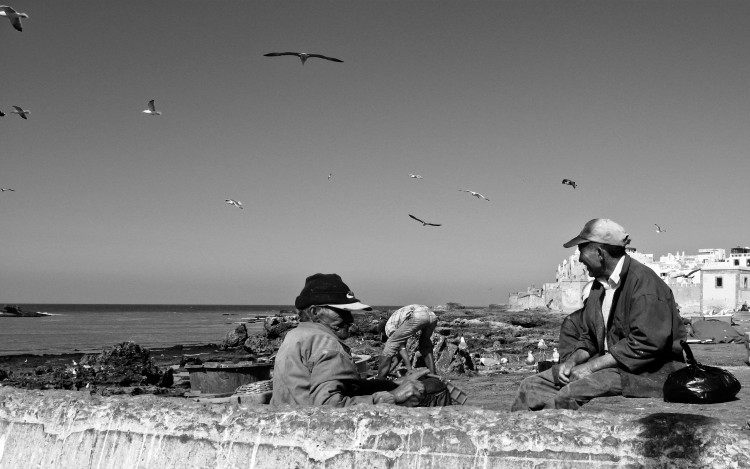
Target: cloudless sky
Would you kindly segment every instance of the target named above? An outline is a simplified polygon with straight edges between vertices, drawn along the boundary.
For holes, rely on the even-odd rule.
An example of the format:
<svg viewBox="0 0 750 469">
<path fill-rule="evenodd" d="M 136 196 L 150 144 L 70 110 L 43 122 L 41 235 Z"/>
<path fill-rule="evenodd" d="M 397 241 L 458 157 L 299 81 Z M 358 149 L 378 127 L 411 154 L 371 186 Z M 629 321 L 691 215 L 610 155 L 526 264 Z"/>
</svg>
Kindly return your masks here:
<svg viewBox="0 0 750 469">
<path fill-rule="evenodd" d="M 562 247 L 591 217 L 610 217 L 626 227 L 638 251 L 659 254 L 750 245 L 747 205 L 750 176 L 750 3 L 742 1 L 437 1 L 127 1 L 15 1 L 10 5 L 29 16 L 21 33 L 0 17 L 3 62 L 0 129 L 0 186 L 16 190 L 0 193 L 0 302 L 292 304 L 309 274 L 338 272 L 360 300 L 374 304 L 507 303 L 508 293 L 554 280 L 556 266 L 573 251 Z M 310 58 L 303 67 L 296 57 L 264 58 L 265 52 L 300 51 L 338 57 L 344 64 Z M 148 99 L 155 99 L 162 116 L 143 115 Z M 31 110 L 28 121 L 9 113 L 13 104 Z M 408 213 L 443 226 L 425 227 L 408 217 Z M 227 197 L 242 201 L 242 211 L 223 202 Z M 459 189 L 477 190 L 491 201 L 475 198 Z M 560 184 L 563 177 L 577 181 L 578 189 Z M 654 222 L 668 231 L 657 235 Z"/>
</svg>

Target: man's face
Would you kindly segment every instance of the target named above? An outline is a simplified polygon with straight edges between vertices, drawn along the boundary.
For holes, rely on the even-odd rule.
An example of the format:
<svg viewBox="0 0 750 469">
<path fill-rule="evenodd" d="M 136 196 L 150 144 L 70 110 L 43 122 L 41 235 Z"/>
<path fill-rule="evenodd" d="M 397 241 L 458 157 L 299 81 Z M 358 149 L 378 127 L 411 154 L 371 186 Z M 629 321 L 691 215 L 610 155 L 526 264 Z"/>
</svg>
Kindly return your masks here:
<svg viewBox="0 0 750 469">
<path fill-rule="evenodd" d="M 587 242 L 579 245 L 579 261 L 586 266 L 589 276 L 596 278 L 601 277 L 605 275 L 604 268 L 605 270 L 603 259 L 599 251 L 597 243 Z"/>
<path fill-rule="evenodd" d="M 319 306 L 316 314 L 317 322 L 323 324 L 333 331 L 336 336 L 342 340 L 346 339 L 350 336 L 349 328 L 353 322 L 353 316 L 350 311 L 331 307 L 329 306 Z"/>
</svg>

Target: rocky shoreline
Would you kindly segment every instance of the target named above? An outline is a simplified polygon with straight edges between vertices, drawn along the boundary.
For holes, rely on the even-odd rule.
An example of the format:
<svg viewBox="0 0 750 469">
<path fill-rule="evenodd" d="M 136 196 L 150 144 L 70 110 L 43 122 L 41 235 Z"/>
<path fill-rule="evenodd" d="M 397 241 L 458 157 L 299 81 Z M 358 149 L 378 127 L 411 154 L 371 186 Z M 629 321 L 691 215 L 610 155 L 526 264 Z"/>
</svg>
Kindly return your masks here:
<svg viewBox="0 0 750 469">
<path fill-rule="evenodd" d="M 152 394 L 167 397 L 187 397 L 191 385 L 178 375 L 185 365 L 212 362 L 232 363 L 262 361 L 272 356 L 281 342 L 284 332 L 294 326 L 294 321 L 279 315 L 276 320 L 271 319 L 261 333 L 250 335 L 242 323 L 216 343 L 194 346 L 177 346 L 160 349 L 147 350 L 131 343 L 117 344 L 99 354 L 70 353 L 57 355 L 20 355 L 0 356 L 0 386 L 10 386 L 23 389 L 69 389 L 100 396 Z M 436 359 L 440 373 L 469 394 L 468 404 L 491 410 L 508 411 L 522 378 L 537 372 L 537 365 L 528 365 L 525 360 L 530 351 L 537 360 L 549 357 L 559 338 L 559 326 L 565 314 L 544 309 L 521 311 L 512 311 L 473 308 L 438 311 L 439 323 L 434 336 Z M 377 331 L 377 324 L 390 312 L 374 311 L 356 314 L 351 336 L 347 341 L 353 354 L 370 357 L 368 363 L 371 374 L 377 369 L 377 360 L 383 345 Z M 744 377 L 750 369 L 745 363 L 747 353 L 744 344 L 702 344 L 693 348 L 696 358 L 704 364 L 742 371 L 738 376 Z M 747 417 L 744 413 L 737 413 L 737 407 L 745 405 L 740 401 L 700 408 L 703 414 L 738 421 Z M 634 402 L 642 403 L 647 400 L 604 398 L 606 409 L 628 411 Z M 656 408 L 683 408 L 696 410 L 696 406 L 667 405 L 660 399 L 648 404 Z M 542 338 L 548 347 L 543 356 L 537 345 Z M 750 323 L 735 326 L 741 332 L 750 331 Z M 750 390 L 750 382 L 741 381 L 747 390 L 741 392 L 740 397 Z M 461 336 L 468 346 L 463 350 L 459 347 Z M 599 400 L 586 406 L 595 410 Z"/>
<path fill-rule="evenodd" d="M 78 352 L 54 355 L 35 355 L 31 354 L 0 356 L 0 384 L 27 389 L 56 389 L 85 390 L 93 394 L 162 394 L 181 397 L 190 389 L 184 381 L 175 384 L 174 372 L 188 364 L 199 364 L 205 362 L 251 362 L 270 358 L 274 355 L 287 331 L 296 326 L 295 315 L 279 315 L 266 319 L 263 332 L 250 334 L 244 324 L 239 324 L 217 343 L 186 347 L 180 345 L 163 349 L 148 350 L 130 342 L 116 344 L 98 354 L 85 354 Z M 542 337 L 550 346 L 547 359 L 556 343 L 562 314 L 546 311 L 500 312 L 484 309 L 468 309 L 451 304 L 449 310 L 438 311 L 440 322 L 434 337 L 437 364 L 442 374 L 453 377 L 470 376 L 479 372 L 482 367 L 480 356 L 508 359 L 506 365 L 493 367 L 495 373 L 506 373 L 515 368 L 532 369 L 523 361 L 530 350 L 539 355 L 536 345 Z M 383 345 L 377 325 L 390 314 L 386 311 L 357 313 L 348 343 L 354 355 L 370 356 L 370 369 L 374 370 Z M 469 348 L 458 347 L 462 336 Z"/>
</svg>

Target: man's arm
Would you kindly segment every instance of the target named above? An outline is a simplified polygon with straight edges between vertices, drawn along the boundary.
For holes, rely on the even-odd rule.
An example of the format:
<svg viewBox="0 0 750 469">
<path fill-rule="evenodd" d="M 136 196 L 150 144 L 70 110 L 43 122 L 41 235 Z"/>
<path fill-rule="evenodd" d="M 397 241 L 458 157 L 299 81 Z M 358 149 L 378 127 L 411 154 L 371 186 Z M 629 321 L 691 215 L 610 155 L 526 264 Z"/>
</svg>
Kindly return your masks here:
<svg viewBox="0 0 750 469">
<path fill-rule="evenodd" d="M 568 359 L 563 362 L 559 368 L 558 379 L 563 385 L 567 385 L 570 381 L 571 371 L 577 366 L 589 360 L 590 356 L 589 352 L 583 349 L 577 349 L 570 355 Z"/>
<path fill-rule="evenodd" d="M 403 360 L 408 372 L 412 371 L 413 369 L 406 347 L 402 347 L 399 351 L 402 360 Z"/>
<path fill-rule="evenodd" d="M 607 368 L 615 368 L 618 366 L 617 362 L 611 354 L 604 354 L 606 355 L 596 357 L 574 367 L 570 372 L 570 381 L 575 381 L 585 377 L 596 371 Z"/>
</svg>

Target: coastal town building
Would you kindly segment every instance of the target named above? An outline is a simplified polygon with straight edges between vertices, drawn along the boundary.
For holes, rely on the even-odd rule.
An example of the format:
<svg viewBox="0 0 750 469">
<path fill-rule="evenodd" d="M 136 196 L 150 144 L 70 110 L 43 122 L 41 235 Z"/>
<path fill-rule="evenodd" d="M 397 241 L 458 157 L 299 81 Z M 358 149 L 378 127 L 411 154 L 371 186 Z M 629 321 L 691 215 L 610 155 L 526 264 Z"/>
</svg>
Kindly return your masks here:
<svg viewBox="0 0 750 469">
<path fill-rule="evenodd" d="M 745 302 L 750 303 L 750 248 L 732 248 L 728 257 L 725 249 L 717 248 L 699 249 L 697 254 L 686 255 L 684 251 L 664 255 L 655 260 L 653 254 L 639 252 L 633 247 L 627 247 L 628 255 L 654 270 L 671 288 L 682 313 L 699 313 L 703 312 L 738 309 Z M 582 307 L 584 287 L 592 280 L 587 274 L 585 266 L 578 261 L 579 253 L 577 249 L 574 253 L 562 261 L 557 267 L 555 275 L 555 282 L 544 283 L 541 287 L 530 286 L 525 291 L 510 293 L 508 305 L 515 309 L 547 308 L 568 313 Z"/>
</svg>

